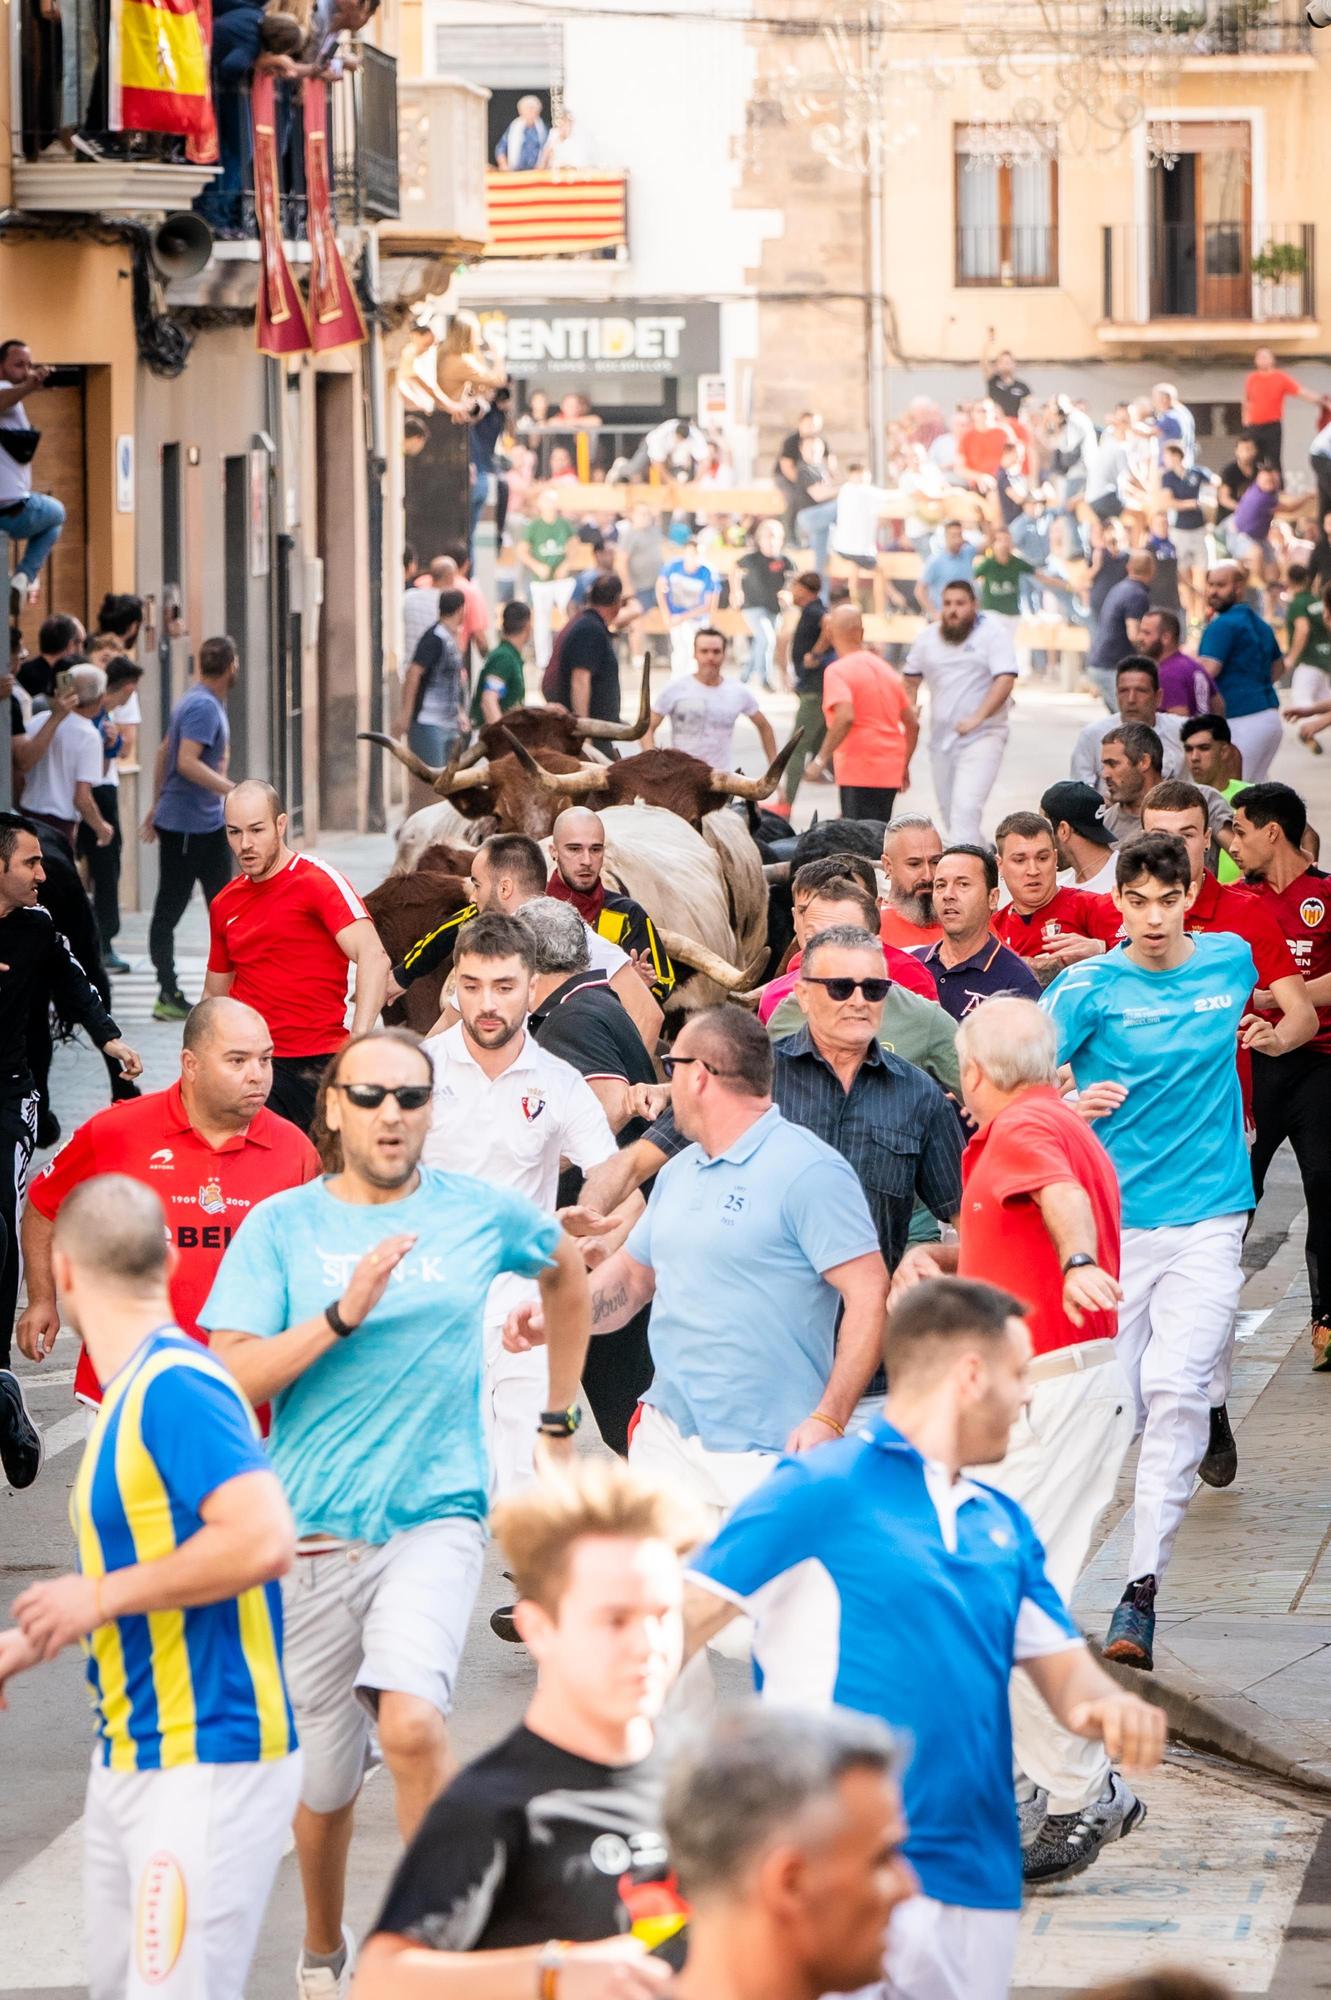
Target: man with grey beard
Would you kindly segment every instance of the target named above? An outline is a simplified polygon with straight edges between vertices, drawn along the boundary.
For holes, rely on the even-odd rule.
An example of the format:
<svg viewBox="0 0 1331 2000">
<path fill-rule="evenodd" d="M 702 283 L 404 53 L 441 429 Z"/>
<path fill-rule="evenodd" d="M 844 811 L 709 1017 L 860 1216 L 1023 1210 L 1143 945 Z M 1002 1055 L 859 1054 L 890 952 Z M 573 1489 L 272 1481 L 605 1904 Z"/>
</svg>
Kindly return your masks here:
<svg viewBox="0 0 1331 2000">
<path fill-rule="evenodd" d="M 896 815 L 885 827 L 882 862 L 887 887 L 881 905 L 880 934 L 884 942 L 904 950 L 937 942 L 943 933 L 935 921 L 932 900 L 934 874 L 944 846 L 934 822 L 925 814 L 909 812 Z"/>
</svg>

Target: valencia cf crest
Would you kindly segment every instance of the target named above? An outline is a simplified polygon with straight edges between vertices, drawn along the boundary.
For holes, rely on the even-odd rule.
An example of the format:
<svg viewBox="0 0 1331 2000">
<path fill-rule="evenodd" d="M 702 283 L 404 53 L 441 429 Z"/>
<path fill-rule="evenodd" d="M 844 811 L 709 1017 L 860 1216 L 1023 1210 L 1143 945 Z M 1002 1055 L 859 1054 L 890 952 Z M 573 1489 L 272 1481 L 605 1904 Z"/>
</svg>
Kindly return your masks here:
<svg viewBox="0 0 1331 2000">
<path fill-rule="evenodd" d="M 521 1099 L 521 1106 L 525 1117 L 528 1123 L 534 1123 L 544 1110 L 546 1101 L 543 1097 L 524 1095 Z"/>
<path fill-rule="evenodd" d="M 1310 895 L 1301 902 L 1299 910 L 1300 919 L 1307 928 L 1316 928 L 1323 922 L 1326 912 L 1325 903 L 1319 898 Z"/>
<path fill-rule="evenodd" d="M 219 1214 L 225 1212 L 225 1202 L 218 1179 L 214 1178 L 200 1187 L 199 1195 L 199 1205 L 205 1214 Z"/>
</svg>

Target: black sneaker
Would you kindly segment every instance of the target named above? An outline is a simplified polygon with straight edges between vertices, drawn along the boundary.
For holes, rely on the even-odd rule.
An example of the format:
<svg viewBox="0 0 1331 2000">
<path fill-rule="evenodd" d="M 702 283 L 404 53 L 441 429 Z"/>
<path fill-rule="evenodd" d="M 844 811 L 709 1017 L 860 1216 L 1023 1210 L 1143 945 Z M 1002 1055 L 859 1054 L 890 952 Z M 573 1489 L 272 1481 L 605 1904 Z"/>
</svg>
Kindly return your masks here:
<svg viewBox="0 0 1331 2000">
<path fill-rule="evenodd" d="M 161 991 L 152 1011 L 152 1018 L 157 1021 L 184 1021 L 191 1010 L 191 1002 L 177 989 L 173 991 Z"/>
<path fill-rule="evenodd" d="M 1113 1614 L 1103 1649 L 1104 1657 L 1147 1671 L 1153 1671 L 1153 1642 L 1155 1623 L 1156 1580 L 1153 1574 L 1129 1582 Z"/>
<path fill-rule="evenodd" d="M 57 1145 L 60 1139 L 62 1129 L 59 1121 L 48 1105 L 39 1109 L 36 1130 L 36 1146 L 39 1151 Z"/>
<path fill-rule="evenodd" d="M 1237 1472 L 1237 1448 L 1224 1404 L 1210 1411 L 1210 1431 L 1207 1451 L 1198 1468 L 1198 1476 L 1206 1484 L 1215 1488 L 1224 1488 L 1233 1483 Z"/>
<path fill-rule="evenodd" d="M 521 1645 L 523 1642 L 513 1617 L 514 1605 L 507 1605 L 495 1609 L 491 1614 L 489 1622 L 493 1633 L 507 1643 Z"/>
<path fill-rule="evenodd" d="M 1034 1890 L 1070 1878 L 1088 1869 L 1105 1845 L 1128 1836 L 1146 1818 L 1146 1808 L 1117 1773 L 1111 1773 L 1104 1794 L 1075 1814 L 1049 1815 L 1035 1843 L 1023 1853 L 1023 1883 Z"/>
<path fill-rule="evenodd" d="M 21 1383 L 13 1371 L 3 1367 L 0 1371 L 0 1465 L 11 1488 L 19 1490 L 32 1486 L 42 1465 L 44 1453 L 43 1439 L 28 1411 Z"/>
</svg>

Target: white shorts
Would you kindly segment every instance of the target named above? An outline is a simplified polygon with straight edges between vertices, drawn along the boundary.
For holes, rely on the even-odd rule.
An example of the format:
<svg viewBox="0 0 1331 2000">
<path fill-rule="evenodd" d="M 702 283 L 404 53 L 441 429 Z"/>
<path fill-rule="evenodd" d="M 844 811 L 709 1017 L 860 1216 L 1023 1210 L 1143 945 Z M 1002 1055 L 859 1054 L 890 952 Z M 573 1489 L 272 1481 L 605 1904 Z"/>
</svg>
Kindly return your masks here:
<svg viewBox="0 0 1331 2000">
<path fill-rule="evenodd" d="M 242 2000 L 256 1941 L 300 1793 L 301 1752 L 264 1763 L 196 1764 L 143 1772 L 114 1772 L 103 1766 L 100 1750 L 89 1778 L 85 1807 L 84 1883 L 91 2000 Z"/>
<path fill-rule="evenodd" d="M 298 1555 L 283 1583 L 285 1674 L 305 1760 L 302 1802 L 315 1812 L 334 1812 L 354 1800 L 370 1760 L 371 1726 L 381 1691 L 415 1695 L 447 1716 L 451 1711 L 455 1678 L 481 1576 L 485 1532 L 480 1522 L 457 1516 L 405 1530 L 381 1546 L 352 1541 L 323 1554 Z"/>
<path fill-rule="evenodd" d="M 890 1921 L 884 1992 L 891 2000 L 1007 2000 L 1017 1943 L 1021 1912 L 951 1906 L 920 1895 L 897 1907 Z"/>
</svg>

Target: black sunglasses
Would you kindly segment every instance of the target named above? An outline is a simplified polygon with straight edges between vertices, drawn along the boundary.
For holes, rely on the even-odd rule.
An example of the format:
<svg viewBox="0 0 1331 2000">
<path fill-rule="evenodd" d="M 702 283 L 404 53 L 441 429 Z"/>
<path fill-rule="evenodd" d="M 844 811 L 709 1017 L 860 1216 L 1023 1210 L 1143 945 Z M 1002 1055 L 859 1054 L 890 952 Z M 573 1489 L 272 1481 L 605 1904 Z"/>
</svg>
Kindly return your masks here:
<svg viewBox="0 0 1331 2000">
<path fill-rule="evenodd" d="M 665 1055 L 660 1058 L 661 1066 L 668 1081 L 672 1078 L 677 1067 L 693 1064 L 699 1064 L 713 1077 L 724 1077 L 735 1074 L 718 1070 L 714 1065 L 700 1057 L 692 1057 L 685 1055 Z"/>
<path fill-rule="evenodd" d="M 863 993 L 865 1000 L 872 1004 L 883 1002 L 892 988 L 890 978 L 873 976 L 857 980 L 847 976 L 820 978 L 810 975 L 802 975 L 804 983 L 820 985 L 825 989 L 832 1000 L 839 1003 L 848 1001 L 858 989 Z"/>
<path fill-rule="evenodd" d="M 412 1111 L 422 1109 L 432 1100 L 433 1084 L 423 1084 L 392 1087 L 369 1083 L 346 1083 L 334 1082 L 330 1088 L 345 1092 L 353 1105 L 365 1109 L 378 1109 L 387 1096 L 394 1096 L 401 1111 Z"/>
</svg>

